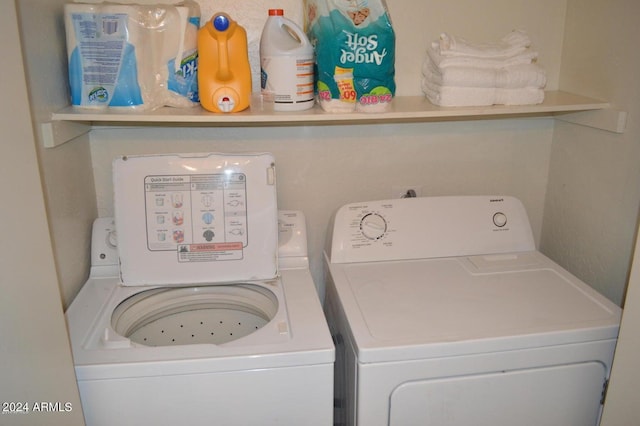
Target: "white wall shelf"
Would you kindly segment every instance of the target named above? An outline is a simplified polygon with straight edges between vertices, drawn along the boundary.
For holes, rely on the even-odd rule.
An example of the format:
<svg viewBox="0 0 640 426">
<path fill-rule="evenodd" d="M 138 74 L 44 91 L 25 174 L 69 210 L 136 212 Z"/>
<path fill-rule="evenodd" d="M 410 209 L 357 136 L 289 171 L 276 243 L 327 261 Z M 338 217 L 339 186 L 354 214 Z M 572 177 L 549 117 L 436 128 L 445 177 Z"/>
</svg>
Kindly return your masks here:
<svg viewBox="0 0 640 426">
<path fill-rule="evenodd" d="M 424 121 L 459 121 L 475 119 L 494 119 L 524 116 L 555 116 L 559 118 L 565 114 L 571 114 L 568 120 L 574 123 L 621 133 L 624 129 L 625 113 L 612 110 L 608 102 L 560 91 L 547 91 L 543 103 L 537 105 L 509 106 L 498 105 L 485 107 L 436 107 L 422 96 L 400 96 L 395 98 L 391 110 L 383 113 L 326 113 L 318 106 L 306 111 L 292 112 L 275 112 L 252 106 L 249 110 L 231 114 L 219 114 L 206 111 L 199 107 L 182 109 L 166 107 L 146 112 L 107 110 L 94 111 L 68 107 L 52 114 L 51 121 L 42 124 L 41 129 L 45 147 L 54 147 L 62 144 L 91 130 L 94 125 L 106 126 L 110 125 L 199 126 L 219 127 L 226 126 L 336 125 L 343 124 L 419 122 Z M 581 116 L 586 111 L 589 115 Z"/>
</svg>

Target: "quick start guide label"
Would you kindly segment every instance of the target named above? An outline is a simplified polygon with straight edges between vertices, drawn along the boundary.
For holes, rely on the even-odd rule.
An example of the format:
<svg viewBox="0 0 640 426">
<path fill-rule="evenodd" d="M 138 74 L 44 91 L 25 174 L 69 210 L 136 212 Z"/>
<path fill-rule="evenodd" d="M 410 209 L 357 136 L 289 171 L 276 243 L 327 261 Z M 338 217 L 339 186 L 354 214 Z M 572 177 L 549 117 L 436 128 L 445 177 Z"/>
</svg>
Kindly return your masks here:
<svg viewBox="0 0 640 426">
<path fill-rule="evenodd" d="M 176 251 L 179 262 L 200 262 L 230 260 L 238 260 L 243 258 L 243 250 L 248 242 L 246 176 L 241 173 L 221 173 L 216 174 L 162 175 L 146 176 L 144 181 L 147 242 L 147 248 L 151 251 Z"/>
</svg>

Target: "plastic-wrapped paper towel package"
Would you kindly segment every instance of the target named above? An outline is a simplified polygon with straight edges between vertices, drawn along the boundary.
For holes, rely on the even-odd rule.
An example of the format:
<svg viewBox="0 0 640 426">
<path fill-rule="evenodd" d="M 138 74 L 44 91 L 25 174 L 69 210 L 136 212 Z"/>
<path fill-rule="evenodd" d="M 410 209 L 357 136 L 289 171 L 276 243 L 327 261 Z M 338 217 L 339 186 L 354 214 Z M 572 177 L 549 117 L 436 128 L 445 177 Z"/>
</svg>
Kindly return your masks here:
<svg viewBox="0 0 640 426">
<path fill-rule="evenodd" d="M 389 109 L 395 90 L 395 35 L 384 0 L 304 0 L 308 19 L 307 32 L 316 52 L 318 102 L 325 111 L 332 112 L 381 112 Z"/>
<path fill-rule="evenodd" d="M 163 106 L 186 107 L 198 105 L 197 72 L 197 31 L 200 25 L 199 5 L 191 0 L 177 5 L 127 5 L 108 3 L 70 3 L 65 5 L 65 20 L 69 69 L 69 79 L 73 106 L 93 109 L 120 108 L 147 110 Z"/>
</svg>

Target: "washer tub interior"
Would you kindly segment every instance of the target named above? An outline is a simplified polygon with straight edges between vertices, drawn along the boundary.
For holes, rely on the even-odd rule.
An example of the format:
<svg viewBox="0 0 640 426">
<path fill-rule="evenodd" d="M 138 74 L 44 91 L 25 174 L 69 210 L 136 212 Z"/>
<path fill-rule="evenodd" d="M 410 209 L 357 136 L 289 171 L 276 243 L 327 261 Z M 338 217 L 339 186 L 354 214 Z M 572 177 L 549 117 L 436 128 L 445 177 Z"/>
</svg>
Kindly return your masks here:
<svg viewBox="0 0 640 426">
<path fill-rule="evenodd" d="M 112 313 L 111 324 L 116 333 L 136 343 L 147 346 L 165 346 L 209 343 L 218 345 L 239 339 L 255 332 L 270 322 L 278 312 L 278 300 L 272 291 L 258 285 L 245 283 L 244 284 L 157 288 L 143 291 L 123 300 Z"/>
</svg>

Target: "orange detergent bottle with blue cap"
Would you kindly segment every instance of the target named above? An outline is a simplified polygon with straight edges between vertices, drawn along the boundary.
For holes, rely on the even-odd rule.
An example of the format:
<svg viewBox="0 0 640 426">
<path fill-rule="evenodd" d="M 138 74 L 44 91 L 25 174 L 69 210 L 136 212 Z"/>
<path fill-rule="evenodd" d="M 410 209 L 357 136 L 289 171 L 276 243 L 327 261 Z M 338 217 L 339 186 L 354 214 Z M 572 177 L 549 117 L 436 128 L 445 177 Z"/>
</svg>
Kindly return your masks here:
<svg viewBox="0 0 640 426">
<path fill-rule="evenodd" d="M 252 89 L 251 74 L 248 51 L 246 30 L 225 13 L 216 13 L 198 32 L 198 83 L 201 106 L 209 111 L 225 113 L 241 111 L 249 107 Z"/>
</svg>

